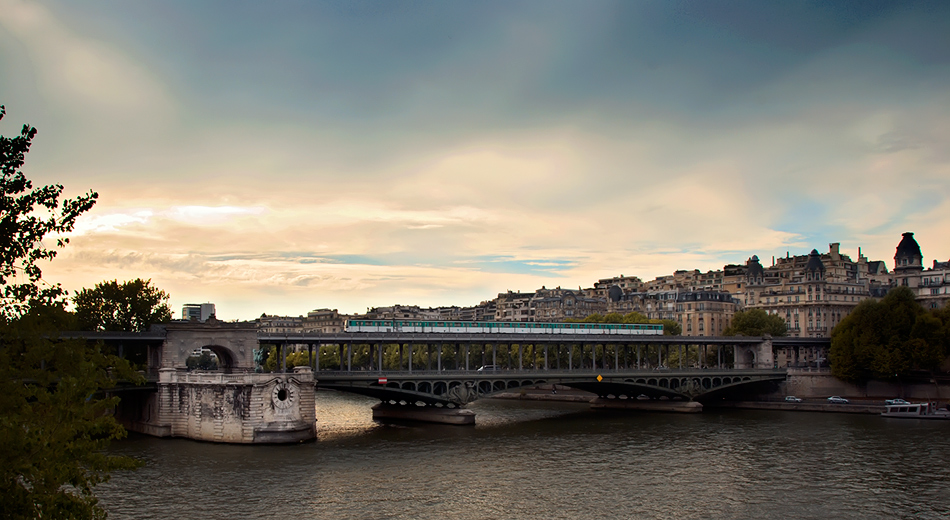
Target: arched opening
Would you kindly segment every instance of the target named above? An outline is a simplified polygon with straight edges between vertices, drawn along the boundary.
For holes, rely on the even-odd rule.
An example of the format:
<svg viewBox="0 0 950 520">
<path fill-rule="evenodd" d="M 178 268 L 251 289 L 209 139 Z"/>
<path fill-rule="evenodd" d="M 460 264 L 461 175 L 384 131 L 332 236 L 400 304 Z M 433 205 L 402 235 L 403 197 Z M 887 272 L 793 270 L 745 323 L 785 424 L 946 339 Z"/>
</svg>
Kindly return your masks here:
<svg viewBox="0 0 950 520">
<path fill-rule="evenodd" d="M 203 351 L 210 350 L 213 354 L 217 361 L 217 370 L 227 373 L 231 373 L 234 366 L 234 356 L 230 349 L 220 345 L 205 345 L 199 350 Z"/>
<path fill-rule="evenodd" d="M 751 368 L 755 368 L 755 351 L 749 350 L 744 353 L 744 359 L 745 365 Z"/>
</svg>

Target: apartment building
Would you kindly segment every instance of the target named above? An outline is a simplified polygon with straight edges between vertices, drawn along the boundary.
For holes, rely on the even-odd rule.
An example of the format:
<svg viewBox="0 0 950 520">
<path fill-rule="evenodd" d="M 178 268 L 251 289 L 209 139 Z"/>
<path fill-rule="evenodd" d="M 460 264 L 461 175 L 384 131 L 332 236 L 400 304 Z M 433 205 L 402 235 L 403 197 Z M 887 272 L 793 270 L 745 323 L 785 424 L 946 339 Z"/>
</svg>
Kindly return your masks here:
<svg viewBox="0 0 950 520">
<path fill-rule="evenodd" d="M 933 267 L 925 270 L 923 266 L 923 256 L 919 245 L 911 232 L 906 232 L 897 246 L 894 259 L 895 263 L 892 284 L 909 287 L 915 293 L 917 301 L 926 309 L 937 309 L 946 307 L 950 299 L 950 259 L 946 262 L 933 261 Z"/>
<path fill-rule="evenodd" d="M 415 320 L 430 319 L 437 320 L 439 317 L 437 311 L 434 316 L 431 309 L 424 311 L 418 306 L 410 306 L 397 304 L 392 306 L 378 307 L 368 309 L 366 314 L 358 317 L 366 319 L 388 320 Z"/>
<path fill-rule="evenodd" d="M 549 289 L 544 287 L 533 293 L 510 292 L 500 293 L 495 301 L 495 321 L 531 322 L 560 322 L 569 319 L 582 319 L 592 314 L 598 313 L 603 314 L 607 312 L 607 300 L 602 298 L 591 297 L 581 290 L 572 290 L 559 288 Z"/>
<path fill-rule="evenodd" d="M 736 303 L 731 294 L 718 291 L 687 291 L 676 294 L 676 321 L 680 323 L 683 336 L 722 336 L 724 330 L 730 326 L 737 307 Z"/>
<path fill-rule="evenodd" d="M 782 317 L 787 324 L 789 337 L 828 337 L 833 327 L 862 301 L 873 296 L 871 280 L 859 277 L 859 272 L 849 258 L 838 255 L 826 266 L 817 250 L 812 250 L 811 254 L 787 258 L 768 269 L 763 268 L 756 257 L 752 257 L 747 264 L 745 288 L 738 296 L 744 308 L 759 308 Z M 836 253 L 836 244 L 832 244 L 831 252 Z"/>
<path fill-rule="evenodd" d="M 257 321 L 259 331 L 264 333 L 281 334 L 294 334 L 303 332 L 305 318 L 301 316 L 294 317 L 290 316 L 281 316 L 262 314 Z"/>
<path fill-rule="evenodd" d="M 596 297 L 606 299 L 611 288 L 616 287 L 625 293 L 644 291 L 644 283 L 639 277 L 633 276 L 625 276 L 622 274 L 616 277 L 601 279 L 593 285 L 595 287 L 587 292 L 590 297 Z"/>
<path fill-rule="evenodd" d="M 322 308 L 310 311 L 304 319 L 302 327 L 303 332 L 330 333 L 341 333 L 344 329 L 344 323 L 348 316 L 339 314 L 338 310 Z"/>
</svg>

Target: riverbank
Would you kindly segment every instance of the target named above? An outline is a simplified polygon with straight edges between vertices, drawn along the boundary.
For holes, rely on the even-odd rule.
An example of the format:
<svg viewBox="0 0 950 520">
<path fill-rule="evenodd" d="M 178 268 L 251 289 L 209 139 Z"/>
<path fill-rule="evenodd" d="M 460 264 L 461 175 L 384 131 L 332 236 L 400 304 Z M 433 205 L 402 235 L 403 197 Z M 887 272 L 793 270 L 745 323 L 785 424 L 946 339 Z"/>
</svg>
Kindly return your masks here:
<svg viewBox="0 0 950 520">
<path fill-rule="evenodd" d="M 806 399 L 801 402 L 787 402 L 777 397 L 772 400 L 736 401 L 715 401 L 704 403 L 704 408 L 729 409 L 744 409 L 767 410 L 825 412 L 879 415 L 885 411 L 884 401 L 872 400 L 866 400 L 852 401 L 847 404 L 833 404 L 822 398 Z M 539 386 L 521 388 L 514 391 L 491 396 L 496 399 L 504 399 L 565 402 L 591 402 L 597 398 L 596 394 L 558 385 L 537 385 Z"/>
<path fill-rule="evenodd" d="M 799 411 L 845 413 L 879 415 L 885 411 L 884 403 L 874 402 L 853 402 L 846 404 L 833 404 L 826 402 L 806 402 L 796 403 L 780 401 L 716 401 L 704 404 L 705 408 L 725 409 L 744 409 L 767 410 Z"/>
</svg>

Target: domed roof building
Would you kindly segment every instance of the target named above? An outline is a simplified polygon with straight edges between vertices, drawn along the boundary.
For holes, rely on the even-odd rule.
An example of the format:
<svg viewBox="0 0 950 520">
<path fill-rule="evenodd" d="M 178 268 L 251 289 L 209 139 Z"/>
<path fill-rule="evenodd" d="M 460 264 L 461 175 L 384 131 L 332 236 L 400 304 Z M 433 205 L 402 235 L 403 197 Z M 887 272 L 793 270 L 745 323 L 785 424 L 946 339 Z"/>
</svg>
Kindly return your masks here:
<svg viewBox="0 0 950 520">
<path fill-rule="evenodd" d="M 821 281 L 824 277 L 825 267 L 817 250 L 813 249 L 809 255 L 807 263 L 804 269 L 807 281 Z"/>
<path fill-rule="evenodd" d="M 906 232 L 902 234 L 902 238 L 896 249 L 894 258 L 895 262 L 894 272 L 900 285 L 915 287 L 918 285 L 912 281 L 923 269 L 923 259 L 920 247 L 914 237 L 912 232 Z"/>
<path fill-rule="evenodd" d="M 939 262 L 935 260 L 932 268 L 924 270 L 921 249 L 912 232 L 904 232 L 896 250 L 894 258 L 895 264 L 892 285 L 909 287 L 914 291 L 917 300 L 924 308 L 933 309 L 945 307 L 950 303 L 950 262 Z"/>
</svg>

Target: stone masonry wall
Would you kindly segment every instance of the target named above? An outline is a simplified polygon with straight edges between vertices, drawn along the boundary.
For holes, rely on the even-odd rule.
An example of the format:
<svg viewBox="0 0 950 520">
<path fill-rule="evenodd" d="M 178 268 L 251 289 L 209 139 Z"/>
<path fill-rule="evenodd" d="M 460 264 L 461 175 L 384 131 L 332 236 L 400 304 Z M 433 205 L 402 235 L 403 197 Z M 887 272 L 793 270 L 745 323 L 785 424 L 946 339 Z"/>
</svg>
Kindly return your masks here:
<svg viewBox="0 0 950 520">
<path fill-rule="evenodd" d="M 315 405 L 312 373 L 306 368 L 293 374 L 248 374 L 190 373 L 167 369 L 162 369 L 158 387 L 159 423 L 168 425 L 169 435 L 207 441 L 231 443 L 282 443 L 312 439 L 315 435 Z"/>
</svg>

